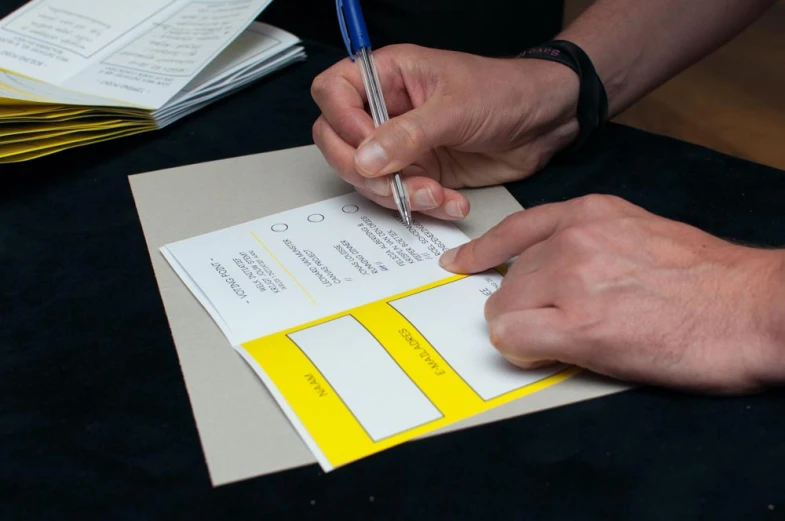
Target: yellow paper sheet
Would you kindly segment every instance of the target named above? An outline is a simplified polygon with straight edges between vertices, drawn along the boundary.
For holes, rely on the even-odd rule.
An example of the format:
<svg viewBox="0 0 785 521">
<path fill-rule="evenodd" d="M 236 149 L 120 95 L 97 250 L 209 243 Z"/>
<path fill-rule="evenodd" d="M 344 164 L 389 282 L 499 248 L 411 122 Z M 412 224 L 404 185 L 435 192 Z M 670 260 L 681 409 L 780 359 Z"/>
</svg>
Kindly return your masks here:
<svg viewBox="0 0 785 521">
<path fill-rule="evenodd" d="M 81 133 L 78 137 L 69 135 L 54 137 L 30 143 L 14 144 L 5 147 L 0 147 L 0 163 L 9 163 L 27 161 L 49 155 L 69 149 L 133 135 L 144 132 L 155 130 L 155 127 L 145 126 L 143 127 L 133 127 L 126 129 L 118 129 L 107 131 L 97 131 Z"/>
<path fill-rule="evenodd" d="M 8 118 L 22 117 L 26 116 L 30 117 L 33 116 L 41 118 L 78 114 L 86 111 L 86 109 L 68 109 L 60 106 L 52 105 L 26 104 L 6 104 L 0 100 L 0 122 Z"/>
<path fill-rule="evenodd" d="M 65 112 L 61 114 L 55 113 L 32 114 L 28 116 L 8 117 L 0 118 L 0 127 L 15 125 L 36 124 L 48 124 L 69 123 L 78 124 L 82 121 L 117 120 L 121 120 L 131 122 L 138 124 L 153 124 L 154 120 L 150 116 L 138 117 L 134 117 L 117 114 L 110 112 L 88 110 L 81 112 L 73 113 Z"/>
<path fill-rule="evenodd" d="M 46 123 L 6 124 L 0 123 L 0 143 L 2 139 L 16 136 L 21 137 L 25 135 L 38 134 L 41 138 L 46 133 L 73 131 L 96 130 L 115 128 L 122 126 L 126 126 L 137 125 L 138 123 L 120 120 L 120 119 L 85 118 L 81 120 L 58 121 L 50 123 Z"/>
</svg>

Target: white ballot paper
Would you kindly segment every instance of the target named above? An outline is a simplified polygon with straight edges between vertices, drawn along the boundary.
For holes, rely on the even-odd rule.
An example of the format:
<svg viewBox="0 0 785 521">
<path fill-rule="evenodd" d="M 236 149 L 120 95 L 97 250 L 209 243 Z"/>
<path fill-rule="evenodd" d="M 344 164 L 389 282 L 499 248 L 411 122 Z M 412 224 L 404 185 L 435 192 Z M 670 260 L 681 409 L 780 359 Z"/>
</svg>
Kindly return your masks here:
<svg viewBox="0 0 785 521">
<path fill-rule="evenodd" d="M 578 369 L 561 365 L 529 371 L 511 366 L 490 344 L 483 310 L 487 298 L 501 285 L 502 273 L 496 270 L 474 275 L 455 275 L 439 267 L 438 258 L 444 251 L 467 242 L 469 238 L 450 223 L 419 216 L 410 229 L 404 226 L 397 214 L 352 193 L 170 244 L 161 248 L 162 254 L 234 346 L 262 380 L 323 468 L 327 471 L 553 385 L 575 374 Z"/>
</svg>

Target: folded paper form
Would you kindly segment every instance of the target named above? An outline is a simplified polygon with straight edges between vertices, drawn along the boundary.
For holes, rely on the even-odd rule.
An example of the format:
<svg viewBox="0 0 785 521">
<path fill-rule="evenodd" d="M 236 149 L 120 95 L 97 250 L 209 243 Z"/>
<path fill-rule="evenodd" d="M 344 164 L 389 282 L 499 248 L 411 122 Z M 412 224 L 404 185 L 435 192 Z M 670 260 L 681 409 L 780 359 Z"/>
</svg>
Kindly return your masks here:
<svg viewBox="0 0 785 521">
<path fill-rule="evenodd" d="M 235 349 L 230 349 L 227 337 L 161 253 L 161 248 L 181 241 L 353 193 L 352 188 L 336 175 L 317 148 L 307 146 L 184 166 L 129 176 L 129 181 L 172 336 L 172 346 L 176 351 L 195 424 L 212 484 L 217 486 L 319 462 L 295 428 L 280 403 L 251 366 Z M 629 389 L 626 385 L 583 371 L 558 383 L 424 434 L 417 439 L 449 436 L 455 432 L 612 394 Z M 472 207 L 470 215 L 452 224 L 463 234 L 475 239 L 508 215 L 523 208 L 502 186 L 463 190 Z M 236 265 L 232 259 L 243 257 L 234 255 L 225 259 L 222 265 Z M 435 272 L 438 280 L 453 277 L 447 272 Z M 272 250 L 267 236 L 256 234 Z M 300 244 L 298 249 L 311 249 L 324 262 L 318 251 Z M 423 224 L 432 231 L 437 228 L 423 220 Z M 445 307 L 442 314 L 446 317 L 451 310 Z M 270 269 L 278 264 L 265 262 Z M 456 300 L 442 305 L 458 305 Z"/>
<path fill-rule="evenodd" d="M 0 162 L 24 161 L 74 147 L 161 128 L 277 70 L 306 57 L 297 36 L 254 20 L 272 0 L 45 0 L 34 0 L 0 21 Z"/>
<path fill-rule="evenodd" d="M 418 216 L 411 228 L 404 227 L 395 212 L 382 208 L 352 193 L 162 246 L 161 253 L 233 345 L 262 380 L 324 470 L 330 470 L 551 386 L 573 375 L 577 369 L 561 365 L 524 372 L 506 362 L 490 344 L 483 311 L 486 299 L 498 288 L 503 278 L 499 271 L 457 276 L 440 268 L 437 258 L 447 249 L 463 244 L 469 238 L 451 224 Z"/>
</svg>

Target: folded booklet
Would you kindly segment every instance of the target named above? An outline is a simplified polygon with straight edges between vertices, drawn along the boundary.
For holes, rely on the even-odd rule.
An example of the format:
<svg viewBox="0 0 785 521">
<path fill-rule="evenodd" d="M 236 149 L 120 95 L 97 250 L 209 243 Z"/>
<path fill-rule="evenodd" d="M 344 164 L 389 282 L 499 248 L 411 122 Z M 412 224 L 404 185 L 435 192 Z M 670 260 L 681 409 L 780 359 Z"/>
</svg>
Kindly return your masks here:
<svg viewBox="0 0 785 521">
<path fill-rule="evenodd" d="M 28 160 L 71 148 L 161 128 L 273 72 L 305 58 L 305 52 L 297 37 L 285 31 L 254 20 L 272 0 L 35 0 L 0 21 L 0 163 Z"/>
<path fill-rule="evenodd" d="M 235 348 L 257 374 L 326 472 L 551 386 L 577 373 L 575 368 L 560 365 L 534 370 L 522 370 L 505 361 L 490 343 L 484 315 L 485 300 L 501 285 L 502 273 L 496 270 L 468 276 L 449 273 L 440 267 L 438 259 L 443 252 L 469 240 L 454 224 L 418 216 L 411 227 L 403 226 L 397 213 L 380 207 L 352 193 L 166 245 L 160 252 Z"/>
</svg>

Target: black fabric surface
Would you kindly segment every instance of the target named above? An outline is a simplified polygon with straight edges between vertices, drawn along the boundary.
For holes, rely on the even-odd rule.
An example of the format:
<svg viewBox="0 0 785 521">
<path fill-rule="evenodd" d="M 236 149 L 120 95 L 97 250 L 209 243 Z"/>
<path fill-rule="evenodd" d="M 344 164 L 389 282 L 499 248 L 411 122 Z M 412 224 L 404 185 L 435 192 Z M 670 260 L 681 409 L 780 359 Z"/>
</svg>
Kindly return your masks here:
<svg viewBox="0 0 785 521">
<path fill-rule="evenodd" d="M 653 389 L 641 389 L 401 446 L 325 475 L 315 465 L 212 489 L 171 337 L 127 180 L 134 173 L 308 144 L 317 109 L 308 96 L 311 78 L 344 54 L 309 44 L 309 61 L 281 72 L 162 131 L 71 151 L 25 164 L 0 166 L 0 282 L 2 289 L 0 336 L 0 520 L 258 520 L 262 519 L 585 520 L 785 519 L 785 403 L 782 391 L 741 398 L 696 397 Z M 615 193 L 660 214 L 690 222 L 714 233 L 767 245 L 785 245 L 785 173 L 617 125 L 611 125 L 581 156 L 509 187 L 525 207 L 594 192 Z"/>
<path fill-rule="evenodd" d="M 377 48 L 391 44 L 406 43 L 493 56 L 514 56 L 529 47 L 550 39 L 562 28 L 564 0 L 537 1 L 533 0 L 395 0 L 360 0 L 373 47 Z M 344 45 L 338 27 L 334 0 L 276 0 L 262 13 L 261 20 L 291 31 L 299 36 L 340 48 Z"/>
</svg>

